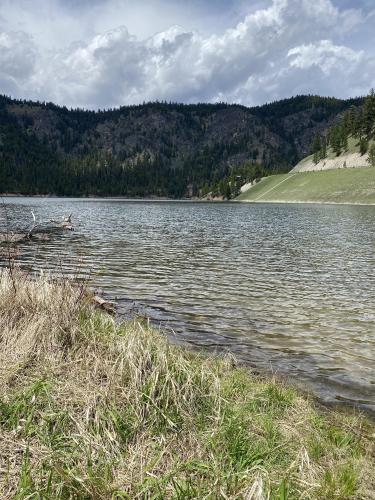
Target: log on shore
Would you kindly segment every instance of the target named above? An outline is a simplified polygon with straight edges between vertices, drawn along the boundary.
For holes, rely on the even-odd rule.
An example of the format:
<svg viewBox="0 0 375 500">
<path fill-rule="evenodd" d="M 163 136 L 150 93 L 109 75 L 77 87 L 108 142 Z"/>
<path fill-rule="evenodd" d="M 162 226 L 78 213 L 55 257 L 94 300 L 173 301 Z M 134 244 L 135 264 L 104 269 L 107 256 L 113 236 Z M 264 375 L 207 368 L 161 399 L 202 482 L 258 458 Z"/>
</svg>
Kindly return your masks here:
<svg viewBox="0 0 375 500">
<path fill-rule="evenodd" d="M 37 222 L 34 214 L 32 211 L 33 221 L 31 227 L 23 230 L 9 231 L 0 233 L 0 244 L 4 243 L 7 244 L 16 244 L 26 240 L 43 241 L 50 241 L 50 236 L 54 233 L 58 233 L 62 231 L 73 231 L 74 229 L 72 221 L 72 213 L 67 217 L 63 217 L 62 220 L 52 220 L 45 222 Z"/>
<path fill-rule="evenodd" d="M 101 297 L 97 295 L 92 296 L 92 301 L 96 307 L 102 309 L 111 314 L 115 314 L 115 304 L 112 302 L 107 301 Z"/>
</svg>

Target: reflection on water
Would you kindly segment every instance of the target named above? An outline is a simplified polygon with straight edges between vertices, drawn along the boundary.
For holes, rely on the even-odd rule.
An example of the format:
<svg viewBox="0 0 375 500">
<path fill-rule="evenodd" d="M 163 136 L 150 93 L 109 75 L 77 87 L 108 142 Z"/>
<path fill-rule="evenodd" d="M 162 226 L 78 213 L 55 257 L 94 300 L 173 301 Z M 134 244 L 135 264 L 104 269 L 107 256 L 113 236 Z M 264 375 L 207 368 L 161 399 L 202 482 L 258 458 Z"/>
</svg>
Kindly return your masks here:
<svg viewBox="0 0 375 500">
<path fill-rule="evenodd" d="M 289 376 L 294 380 L 308 385 L 328 402 L 344 402 L 375 410 L 375 260 L 374 207 L 299 205 L 256 205 L 156 202 L 128 202 L 120 200 L 15 199 L 8 199 L 8 216 L 13 222 L 29 219 L 31 209 L 44 220 L 72 212 L 77 231 L 37 244 L 23 244 L 21 260 L 31 267 L 75 272 L 78 266 L 92 274 L 94 282 L 112 298 L 117 297 L 122 312 L 141 311 L 168 330 L 177 342 L 186 342 L 212 350 L 231 351 L 240 359 L 258 367 Z"/>
</svg>

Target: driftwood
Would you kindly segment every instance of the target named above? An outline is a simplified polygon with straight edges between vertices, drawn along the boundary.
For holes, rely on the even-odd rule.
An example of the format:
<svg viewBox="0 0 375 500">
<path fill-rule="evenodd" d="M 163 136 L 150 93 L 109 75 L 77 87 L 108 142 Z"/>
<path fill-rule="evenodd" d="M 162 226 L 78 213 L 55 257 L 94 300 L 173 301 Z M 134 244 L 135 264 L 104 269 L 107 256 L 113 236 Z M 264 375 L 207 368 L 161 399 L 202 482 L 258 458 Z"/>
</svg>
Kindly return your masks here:
<svg viewBox="0 0 375 500">
<path fill-rule="evenodd" d="M 92 301 L 96 307 L 102 309 L 111 314 L 115 314 L 115 304 L 112 302 L 107 301 L 101 297 L 97 295 L 92 296 Z"/>
<path fill-rule="evenodd" d="M 13 231 L 8 231 L 0 234 L 0 243 L 8 243 L 12 244 L 21 242 L 26 240 L 49 241 L 51 233 L 57 233 L 68 230 L 72 231 L 74 229 L 72 221 L 72 214 L 59 220 L 41 221 L 37 222 L 34 212 L 31 212 L 33 221 L 30 227 L 25 229 L 20 229 Z"/>
</svg>

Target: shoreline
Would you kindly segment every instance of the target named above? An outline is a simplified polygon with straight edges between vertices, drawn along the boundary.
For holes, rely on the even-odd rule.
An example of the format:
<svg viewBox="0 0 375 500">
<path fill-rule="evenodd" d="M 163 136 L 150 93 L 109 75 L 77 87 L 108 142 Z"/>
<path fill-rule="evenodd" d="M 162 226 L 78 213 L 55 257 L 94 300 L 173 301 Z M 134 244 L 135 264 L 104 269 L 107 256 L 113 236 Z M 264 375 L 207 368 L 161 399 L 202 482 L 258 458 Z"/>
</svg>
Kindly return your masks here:
<svg viewBox="0 0 375 500">
<path fill-rule="evenodd" d="M 306 200 L 250 200 L 239 200 L 235 198 L 230 200 L 191 198 L 183 198 L 179 199 L 150 197 L 146 198 L 133 198 L 118 196 L 119 197 L 97 196 L 68 196 L 46 195 L 29 195 L 7 194 L 0 194 L 0 198 L 9 199 L 19 198 L 52 199 L 71 200 L 94 201 L 110 201 L 137 202 L 145 202 L 150 203 L 154 202 L 169 203 L 214 203 L 212 204 L 220 203 L 229 204 L 233 203 L 237 204 L 264 204 L 309 205 L 334 205 L 357 206 L 375 206 L 375 203 L 349 202 L 322 201 Z"/>
<path fill-rule="evenodd" d="M 0 318 L 3 334 L 0 338 L 0 437 L 6 445 L 0 448 L 0 464 L 7 464 L 6 474 L 0 474 L 0 497 L 9 498 L 23 494 L 32 497 L 48 492 L 49 497 L 60 498 L 62 484 L 65 496 L 99 498 L 170 497 L 203 498 L 248 498 L 250 491 L 256 491 L 261 498 L 371 498 L 375 484 L 375 460 L 372 454 L 374 424 L 360 413 L 339 411 L 321 407 L 314 398 L 284 384 L 273 377 L 262 377 L 238 365 L 232 357 L 207 356 L 171 345 L 167 338 L 141 319 L 119 324 L 107 313 L 95 310 L 80 286 L 68 281 L 57 284 L 42 276 L 33 281 L 19 273 L 2 272 L 0 276 Z"/>
<path fill-rule="evenodd" d="M 195 198 L 178 198 L 180 199 L 161 197 L 149 197 L 141 198 L 135 197 L 133 198 L 125 196 L 78 196 L 40 195 L 27 195 L 7 193 L 8 194 L 0 194 L 0 198 L 8 199 L 19 198 L 54 199 L 96 201 L 106 200 L 113 201 L 143 202 L 177 202 L 188 203 L 192 202 L 197 203 L 197 202 L 206 203 L 228 203 L 234 200 L 209 199 Z"/>
<path fill-rule="evenodd" d="M 311 200 L 307 201 L 293 200 L 289 201 L 281 200 L 238 200 L 234 199 L 233 201 L 237 203 L 250 204 L 291 204 L 291 205 L 295 204 L 318 205 L 338 205 L 361 206 L 375 206 L 375 203 L 350 202 L 321 201 L 313 201 Z"/>
<path fill-rule="evenodd" d="M 298 391 L 306 397 L 312 399 L 323 409 L 330 411 L 348 412 L 353 414 L 360 413 L 365 414 L 375 425 L 375 408 L 374 404 L 370 406 L 369 402 L 365 405 L 355 404 L 353 400 L 348 399 L 328 400 L 317 390 L 313 379 L 306 379 L 300 382 L 297 376 L 293 376 L 287 371 L 273 370 L 272 365 L 268 367 L 257 363 L 254 359 L 240 359 L 236 358 L 236 364 L 242 368 L 246 369 L 260 377 L 266 379 L 275 379 L 286 386 Z M 223 350 L 212 344 L 212 348 L 194 343 L 190 343 L 188 340 L 179 338 L 178 334 L 172 329 L 166 328 L 161 319 L 154 319 L 143 312 L 146 304 L 141 302 L 136 303 L 136 307 L 129 312 L 119 312 L 119 304 L 115 297 L 109 293 L 102 290 L 97 291 L 95 288 L 90 289 L 94 296 L 97 292 L 105 301 L 113 305 L 115 321 L 119 324 L 141 318 L 148 322 L 151 327 L 165 335 L 171 345 L 185 349 L 190 352 L 199 354 L 208 358 L 213 357 L 236 356 L 228 347 Z M 135 304 L 135 302 L 132 298 L 128 297 L 129 302 Z"/>
<path fill-rule="evenodd" d="M 228 353 L 217 350 L 211 350 L 204 347 L 192 344 L 185 340 L 175 341 L 176 335 L 170 335 L 160 322 L 152 319 L 149 316 L 139 315 L 137 311 L 133 314 L 118 313 L 118 302 L 107 293 L 98 288 L 85 285 L 85 298 L 89 301 L 91 305 L 101 313 L 113 318 L 117 325 L 134 321 L 140 319 L 146 321 L 151 328 L 161 333 L 168 341 L 171 346 L 185 350 L 188 352 L 202 356 L 208 359 L 213 358 L 224 358 Z M 291 376 L 286 372 L 281 373 L 276 373 L 266 367 L 260 366 L 255 362 L 249 359 L 248 361 L 235 359 L 236 365 L 265 380 L 275 379 L 281 384 L 294 390 L 302 394 L 305 398 L 313 400 L 318 407 L 323 411 L 345 413 L 353 415 L 360 413 L 364 415 L 375 424 L 375 409 L 358 406 L 349 401 L 339 401 L 335 402 L 326 400 L 314 390 L 314 384 L 311 382 L 306 382 L 300 383 L 296 378 Z M 47 273 L 52 282 L 58 285 L 71 281 L 70 277 L 63 277 L 55 278 Z M 39 275 L 29 274 L 27 279 L 36 283 Z M 8 266 L 0 267 L 0 278 L 3 271 L 8 269 Z"/>
</svg>

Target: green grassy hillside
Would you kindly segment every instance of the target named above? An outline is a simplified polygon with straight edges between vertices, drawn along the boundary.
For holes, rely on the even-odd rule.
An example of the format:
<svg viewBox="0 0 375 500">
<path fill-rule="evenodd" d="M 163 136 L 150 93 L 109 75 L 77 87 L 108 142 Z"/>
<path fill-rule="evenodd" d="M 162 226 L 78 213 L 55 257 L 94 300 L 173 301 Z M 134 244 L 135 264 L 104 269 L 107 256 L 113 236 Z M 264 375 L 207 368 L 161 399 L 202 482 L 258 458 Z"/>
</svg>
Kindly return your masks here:
<svg viewBox="0 0 375 500">
<path fill-rule="evenodd" d="M 375 167 L 354 169 L 341 169 L 321 171 L 294 173 L 271 176 L 263 179 L 256 185 L 235 199 L 236 201 L 249 202 L 322 202 L 375 204 Z"/>
</svg>

